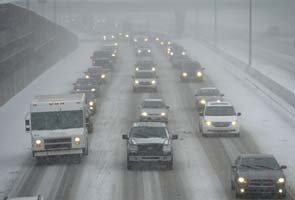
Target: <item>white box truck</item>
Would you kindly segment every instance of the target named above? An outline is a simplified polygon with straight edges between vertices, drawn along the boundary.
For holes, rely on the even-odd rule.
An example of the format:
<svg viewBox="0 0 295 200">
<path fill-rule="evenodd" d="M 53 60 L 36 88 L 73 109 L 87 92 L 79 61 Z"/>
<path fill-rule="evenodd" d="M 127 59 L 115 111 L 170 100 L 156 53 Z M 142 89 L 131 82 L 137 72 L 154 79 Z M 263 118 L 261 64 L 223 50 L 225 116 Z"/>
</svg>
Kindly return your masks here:
<svg viewBox="0 0 295 200">
<path fill-rule="evenodd" d="M 34 98 L 30 106 L 30 111 L 26 116 L 25 122 L 26 132 L 31 134 L 32 152 L 33 156 L 40 162 L 50 157 L 57 156 L 72 156 L 81 161 L 82 155 L 88 155 L 88 133 L 92 132 L 93 126 L 90 119 L 85 98 L 85 94 L 81 93 L 76 94 L 58 95 L 39 95 Z"/>
</svg>

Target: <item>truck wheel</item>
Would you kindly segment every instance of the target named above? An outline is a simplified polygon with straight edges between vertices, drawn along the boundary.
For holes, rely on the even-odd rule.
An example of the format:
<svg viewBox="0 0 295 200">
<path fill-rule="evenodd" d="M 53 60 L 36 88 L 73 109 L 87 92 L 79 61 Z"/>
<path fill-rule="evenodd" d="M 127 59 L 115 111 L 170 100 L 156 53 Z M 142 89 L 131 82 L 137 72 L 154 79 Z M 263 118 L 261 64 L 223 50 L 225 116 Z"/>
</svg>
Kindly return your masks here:
<svg viewBox="0 0 295 200">
<path fill-rule="evenodd" d="M 87 144 L 86 148 L 83 149 L 83 155 L 87 156 L 89 152 L 88 149 L 89 149 L 88 146 L 88 138 L 87 140 Z"/>
<path fill-rule="evenodd" d="M 91 122 L 88 128 L 88 133 L 93 133 L 93 123 Z"/>
<path fill-rule="evenodd" d="M 128 161 L 127 159 L 127 170 L 132 170 L 133 168 L 134 163 L 132 161 Z"/>
<path fill-rule="evenodd" d="M 235 190 L 235 186 L 232 180 L 231 181 L 231 190 Z"/>
</svg>

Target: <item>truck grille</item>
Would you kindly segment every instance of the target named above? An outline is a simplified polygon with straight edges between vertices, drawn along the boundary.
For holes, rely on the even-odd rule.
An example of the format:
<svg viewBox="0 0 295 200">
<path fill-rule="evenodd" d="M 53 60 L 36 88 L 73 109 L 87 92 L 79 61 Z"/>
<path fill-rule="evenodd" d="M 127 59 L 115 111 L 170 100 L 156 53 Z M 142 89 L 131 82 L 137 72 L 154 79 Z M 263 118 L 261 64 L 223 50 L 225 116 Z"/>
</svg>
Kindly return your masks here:
<svg viewBox="0 0 295 200">
<path fill-rule="evenodd" d="M 232 122 L 212 122 L 212 125 L 215 127 L 229 127 L 231 123 Z"/>
<path fill-rule="evenodd" d="M 270 187 L 275 185 L 275 181 L 268 179 L 254 179 L 250 181 L 249 185 L 252 186 L 266 186 Z"/>
<path fill-rule="evenodd" d="M 67 149 L 71 149 L 72 145 L 72 141 L 71 138 L 54 138 L 52 139 L 45 139 L 44 142 L 45 148 L 46 150 L 50 150 Z"/>
<path fill-rule="evenodd" d="M 162 154 L 162 150 L 163 146 L 162 144 L 145 144 L 143 145 L 138 145 L 138 153 L 142 155 L 160 155 Z"/>
</svg>

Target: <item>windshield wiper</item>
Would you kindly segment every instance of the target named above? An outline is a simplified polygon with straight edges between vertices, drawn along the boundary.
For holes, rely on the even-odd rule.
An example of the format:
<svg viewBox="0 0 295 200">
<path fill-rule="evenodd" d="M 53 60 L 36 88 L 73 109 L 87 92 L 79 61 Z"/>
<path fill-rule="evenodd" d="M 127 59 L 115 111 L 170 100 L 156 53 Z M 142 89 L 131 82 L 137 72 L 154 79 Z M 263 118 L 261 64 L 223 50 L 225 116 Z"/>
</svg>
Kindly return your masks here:
<svg viewBox="0 0 295 200">
<path fill-rule="evenodd" d="M 255 165 L 255 167 L 268 169 L 275 170 L 278 168 L 274 168 L 269 166 L 259 165 Z"/>
<path fill-rule="evenodd" d="M 257 169 L 257 166 L 255 165 L 242 164 L 239 166 L 253 169 Z"/>
</svg>

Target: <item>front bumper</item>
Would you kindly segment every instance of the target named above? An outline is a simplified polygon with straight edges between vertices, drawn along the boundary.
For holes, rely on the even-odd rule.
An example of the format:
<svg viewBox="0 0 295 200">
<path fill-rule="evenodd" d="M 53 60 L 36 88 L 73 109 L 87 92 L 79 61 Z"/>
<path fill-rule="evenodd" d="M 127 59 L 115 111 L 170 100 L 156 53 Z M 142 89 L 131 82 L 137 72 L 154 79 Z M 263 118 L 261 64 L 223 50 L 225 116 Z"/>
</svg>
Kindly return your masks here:
<svg viewBox="0 0 295 200">
<path fill-rule="evenodd" d="M 54 156 L 71 155 L 83 154 L 83 149 L 70 149 L 68 150 L 56 150 L 40 151 L 34 151 L 33 153 L 34 157 L 39 157 Z"/>
<path fill-rule="evenodd" d="M 265 186 L 258 186 L 238 185 L 237 184 L 236 189 L 237 194 L 241 195 L 261 196 L 280 197 L 285 197 L 286 195 L 286 190 L 284 185 Z M 282 192 L 279 192 L 279 190 L 282 190 Z M 241 190 L 244 190 L 242 193 Z"/>
<path fill-rule="evenodd" d="M 156 156 L 151 155 L 147 156 L 139 155 L 129 155 L 128 158 L 129 161 L 136 162 L 167 162 L 172 161 L 173 158 L 172 155 L 154 155 Z"/>
<path fill-rule="evenodd" d="M 235 136 L 236 135 L 238 136 L 240 134 L 240 130 L 239 126 L 233 127 L 235 126 L 223 127 L 216 127 L 212 126 L 208 127 L 207 126 L 203 124 L 203 134 L 205 135 L 209 135 L 207 136 L 212 135 L 212 136 L 215 135 L 231 135 Z"/>
<path fill-rule="evenodd" d="M 140 119 L 140 121 L 147 122 L 168 122 L 168 117 L 154 116 L 147 116 L 145 117 L 141 116 Z"/>
<path fill-rule="evenodd" d="M 181 81 L 202 81 L 203 80 L 203 76 L 200 77 L 192 75 L 185 76 L 181 75 L 180 77 Z"/>
<path fill-rule="evenodd" d="M 154 85 L 150 84 L 152 85 L 147 85 L 137 84 L 135 85 L 134 83 L 133 88 L 133 89 L 137 90 L 135 89 L 149 89 L 156 90 L 157 89 L 157 85 Z"/>
</svg>

